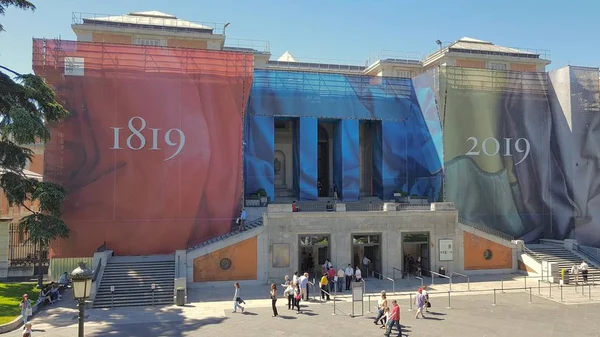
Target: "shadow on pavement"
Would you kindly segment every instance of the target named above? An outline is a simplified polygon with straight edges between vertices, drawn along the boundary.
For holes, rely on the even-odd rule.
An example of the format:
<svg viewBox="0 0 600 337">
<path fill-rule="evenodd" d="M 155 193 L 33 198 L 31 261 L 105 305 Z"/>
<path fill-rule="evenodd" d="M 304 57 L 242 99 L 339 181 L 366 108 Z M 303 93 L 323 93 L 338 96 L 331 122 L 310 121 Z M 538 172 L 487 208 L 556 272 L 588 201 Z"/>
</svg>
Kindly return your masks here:
<svg viewBox="0 0 600 337">
<path fill-rule="evenodd" d="M 194 319 L 184 321 L 186 323 L 173 321 L 169 322 L 157 322 L 149 324 L 143 324 L 135 323 L 116 325 L 107 325 L 98 329 L 94 329 L 90 332 L 85 334 L 86 336 L 103 337 L 109 335 L 115 337 L 137 337 L 160 336 L 168 337 L 181 336 L 191 331 L 201 331 L 201 328 L 208 325 L 220 324 L 228 318 L 208 318 L 196 320 Z"/>
</svg>

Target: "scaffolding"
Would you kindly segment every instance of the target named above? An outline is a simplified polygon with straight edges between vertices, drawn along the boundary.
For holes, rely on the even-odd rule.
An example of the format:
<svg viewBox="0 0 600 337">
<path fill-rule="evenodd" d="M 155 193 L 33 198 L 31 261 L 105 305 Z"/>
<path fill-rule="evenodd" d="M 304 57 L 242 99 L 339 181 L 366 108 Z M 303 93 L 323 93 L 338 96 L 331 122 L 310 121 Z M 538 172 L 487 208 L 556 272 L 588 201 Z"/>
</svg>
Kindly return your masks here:
<svg viewBox="0 0 600 337">
<path fill-rule="evenodd" d="M 529 72 L 483 69 L 469 68 L 446 66 L 442 66 L 440 70 L 440 80 L 442 85 L 452 89 L 482 91 L 504 93 L 508 92 L 515 93 L 522 93 L 546 95 L 548 91 L 548 83 L 546 73 L 542 72 Z"/>
<path fill-rule="evenodd" d="M 137 45 L 98 43 L 60 40 L 33 39 L 33 68 L 36 73 L 43 76 L 58 72 L 67 75 L 103 76 L 107 72 L 146 74 L 153 73 L 170 74 L 215 75 L 220 76 L 243 77 L 250 80 L 253 72 L 253 52 L 226 51 Z"/>
</svg>

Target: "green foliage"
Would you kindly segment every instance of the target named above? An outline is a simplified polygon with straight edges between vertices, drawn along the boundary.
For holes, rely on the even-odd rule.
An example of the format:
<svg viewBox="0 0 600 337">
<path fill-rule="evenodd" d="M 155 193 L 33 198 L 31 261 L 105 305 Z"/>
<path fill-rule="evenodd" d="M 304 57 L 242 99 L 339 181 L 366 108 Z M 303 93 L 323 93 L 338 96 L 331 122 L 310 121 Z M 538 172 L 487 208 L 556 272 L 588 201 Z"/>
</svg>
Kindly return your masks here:
<svg viewBox="0 0 600 337">
<path fill-rule="evenodd" d="M 46 248 L 51 240 L 68 237 L 69 229 L 61 218 L 61 204 L 65 200 L 67 192 L 63 187 L 55 183 L 39 181 L 29 177 L 24 173 L 24 169 L 33 156 L 33 152 L 25 146 L 39 142 L 46 142 L 50 140 L 50 131 L 46 125 L 63 120 L 69 114 L 57 100 L 53 89 L 40 77 L 30 74 L 22 75 L 0 64 L 0 186 L 6 195 L 10 205 L 21 205 L 32 213 L 18 220 L 20 233 L 28 232 L 28 238 L 40 248 Z M 0 0 L 0 15 L 4 14 L 7 7 L 14 6 L 23 9 L 35 9 L 34 4 L 24 0 Z M 39 202 L 39 210 L 29 207 L 35 202 Z"/>
<path fill-rule="evenodd" d="M 10 322 L 22 313 L 19 304 L 23 294 L 27 293 L 33 305 L 38 298 L 40 290 L 36 288 L 36 283 L 0 283 L 0 324 L 5 324 Z"/>
</svg>

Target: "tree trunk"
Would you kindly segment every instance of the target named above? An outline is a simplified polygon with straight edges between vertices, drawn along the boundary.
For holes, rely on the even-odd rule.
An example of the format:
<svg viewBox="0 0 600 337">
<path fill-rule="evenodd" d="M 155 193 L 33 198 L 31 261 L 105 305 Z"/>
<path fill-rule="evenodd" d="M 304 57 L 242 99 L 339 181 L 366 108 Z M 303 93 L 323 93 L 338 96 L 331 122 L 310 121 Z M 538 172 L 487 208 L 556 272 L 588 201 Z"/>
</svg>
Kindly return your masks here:
<svg viewBox="0 0 600 337">
<path fill-rule="evenodd" d="M 38 253 L 38 257 L 37 262 L 38 268 L 37 283 L 38 281 L 37 288 L 39 289 L 43 288 L 43 273 L 41 269 L 42 255 L 42 245 L 40 244 L 36 244 L 35 247 L 38 248 L 39 246 Z"/>
</svg>

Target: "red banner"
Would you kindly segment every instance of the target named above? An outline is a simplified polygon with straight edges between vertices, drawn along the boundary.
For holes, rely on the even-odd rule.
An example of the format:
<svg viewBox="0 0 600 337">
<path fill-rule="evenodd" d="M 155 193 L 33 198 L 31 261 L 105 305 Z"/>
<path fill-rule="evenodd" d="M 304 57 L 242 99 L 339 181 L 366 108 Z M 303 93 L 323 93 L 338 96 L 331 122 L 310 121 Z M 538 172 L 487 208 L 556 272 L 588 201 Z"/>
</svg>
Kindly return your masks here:
<svg viewBox="0 0 600 337">
<path fill-rule="evenodd" d="M 72 114 L 66 121 L 52 127 L 53 140 L 46 149 L 45 179 L 62 183 L 70 191 L 64 206 L 64 219 L 72 232 L 69 239 L 52 242 L 51 257 L 70 257 L 89 256 L 104 242 L 119 255 L 138 255 L 172 253 L 208 237 L 226 233 L 239 213 L 242 184 L 242 132 L 243 112 L 250 89 L 254 56 L 248 54 L 201 50 L 191 50 L 34 40 L 34 68 L 37 74 L 45 77 L 57 90 L 60 100 Z"/>
</svg>

